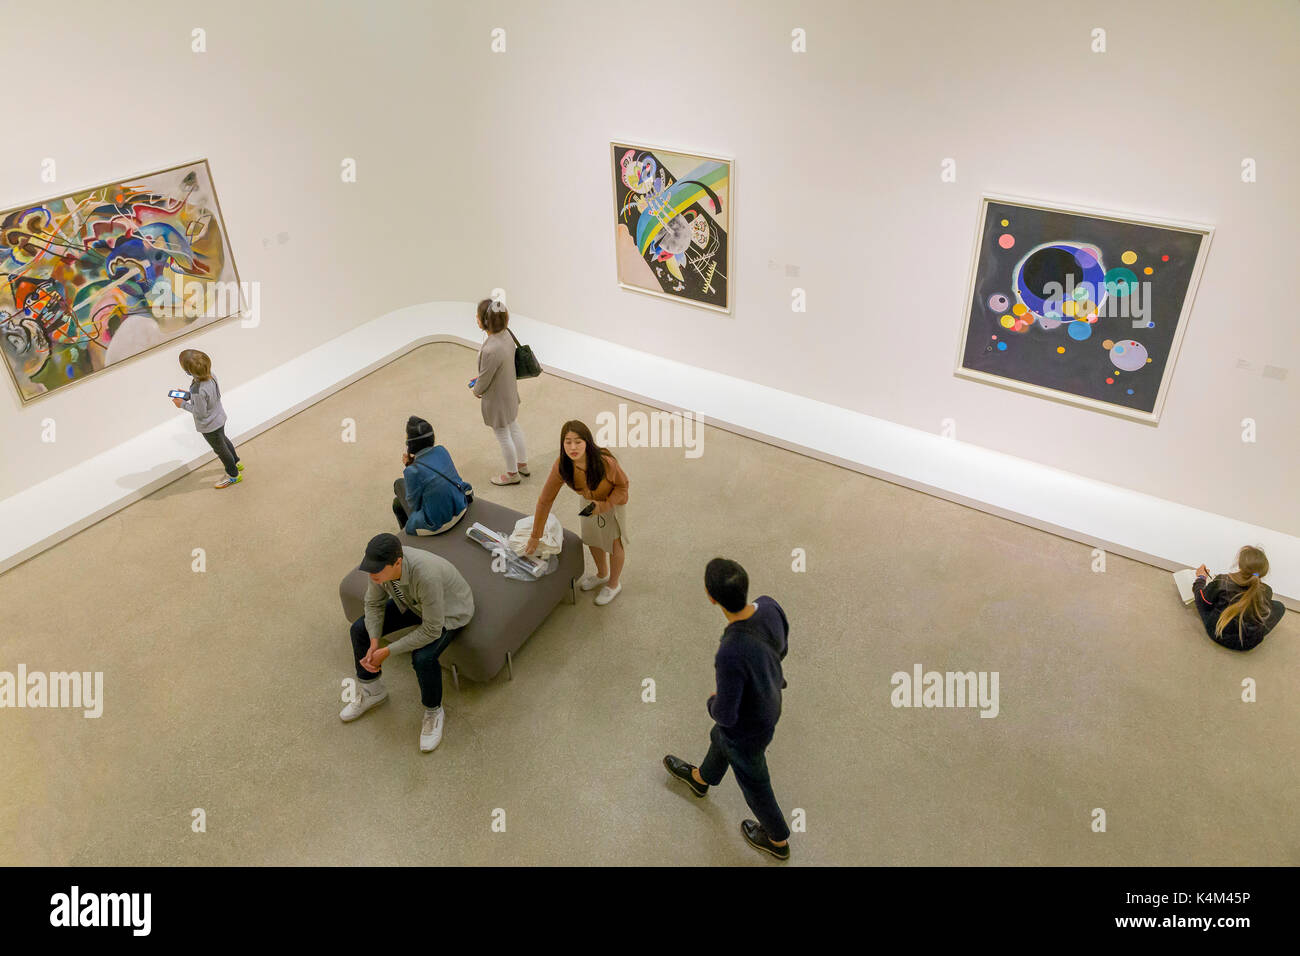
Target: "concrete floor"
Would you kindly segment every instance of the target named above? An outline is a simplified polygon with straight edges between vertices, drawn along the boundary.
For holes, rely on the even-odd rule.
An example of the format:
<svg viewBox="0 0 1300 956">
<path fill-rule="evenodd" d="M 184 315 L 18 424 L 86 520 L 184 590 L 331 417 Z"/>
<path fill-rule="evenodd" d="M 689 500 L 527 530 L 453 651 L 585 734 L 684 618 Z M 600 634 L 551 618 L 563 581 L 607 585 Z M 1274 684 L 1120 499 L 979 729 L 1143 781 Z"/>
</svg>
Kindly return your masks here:
<svg viewBox="0 0 1300 956">
<path fill-rule="evenodd" d="M 793 836 L 793 864 L 1300 864 L 1297 800 L 1300 700 L 1293 691 L 1299 657 L 1294 613 L 1253 653 L 1237 655 L 1210 643 L 1163 571 L 1114 556 L 1093 574 L 1091 548 L 715 429 L 706 429 L 703 457 L 686 460 L 681 449 L 624 449 L 618 453 L 632 480 L 625 591 L 609 607 L 561 604 L 515 658 L 515 680 L 448 688 L 446 738 L 433 755 L 417 752 L 421 706 L 406 658 L 386 667 L 391 701 L 352 725 L 339 722 L 340 684 L 352 671 L 337 586 L 372 534 L 393 528 L 389 504 L 408 414 L 427 417 L 481 496 L 530 511 L 566 419 L 617 409 L 619 398 L 550 376 L 523 383 L 521 416 L 535 476 L 520 487 L 492 488 L 500 453 L 465 386 L 475 367 L 473 350 L 442 344 L 418 350 L 241 447 L 247 481 L 216 493 L 214 462 L 0 577 L 0 669 L 104 671 L 106 708 L 98 721 L 69 710 L 0 710 L 0 864 L 778 864 L 743 843 L 738 822 L 749 814 L 731 776 L 702 802 L 668 779 L 659 761 L 669 751 L 698 763 L 707 745 L 713 655 L 724 621 L 703 595 L 703 564 L 719 553 L 744 563 L 755 594 L 773 594 L 792 621 L 784 714 L 767 757 L 785 813 L 803 809 L 807 825 Z M 926 670 L 999 671 L 1000 715 L 982 720 L 974 709 L 894 709 L 890 676 L 920 663 Z M 577 497 L 563 491 L 555 512 L 576 531 Z M 1258 682 L 1258 703 L 1240 702 L 1244 677 Z M 1094 807 L 1107 810 L 1107 833 L 1091 832 Z M 791 572 L 792 549 L 806 549 L 807 572 Z M 191 571 L 193 548 L 206 549 L 207 572 Z M 206 833 L 191 832 L 192 809 L 206 811 Z M 356 420 L 356 443 L 341 441 L 343 418 Z M 640 700 L 645 677 L 656 681 L 657 702 Z M 495 809 L 505 810 L 506 832 L 492 832 Z"/>
</svg>

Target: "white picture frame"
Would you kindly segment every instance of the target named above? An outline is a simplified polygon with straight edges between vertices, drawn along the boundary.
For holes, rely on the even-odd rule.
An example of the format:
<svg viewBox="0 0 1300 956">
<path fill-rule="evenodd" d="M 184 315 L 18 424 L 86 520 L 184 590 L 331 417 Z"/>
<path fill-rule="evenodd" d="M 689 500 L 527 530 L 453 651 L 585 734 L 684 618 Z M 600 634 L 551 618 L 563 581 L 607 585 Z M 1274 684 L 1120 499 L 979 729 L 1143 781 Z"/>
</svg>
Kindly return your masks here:
<svg viewBox="0 0 1300 956">
<path fill-rule="evenodd" d="M 620 288 L 723 314 L 732 314 L 734 301 L 735 219 L 735 161 L 732 157 L 669 146 L 651 144 L 632 138 L 611 140 L 608 145 L 614 208 L 615 267 L 616 280 Z M 664 291 L 656 282 L 652 289 L 649 279 L 640 284 L 631 281 L 625 276 L 624 257 L 619 230 L 623 225 L 621 219 L 619 150 L 629 149 L 654 154 L 664 154 L 725 164 L 727 169 L 724 203 L 725 225 L 722 229 L 725 240 L 725 253 L 721 256 L 709 256 L 707 247 L 696 254 L 703 259 L 712 258 L 715 269 L 712 275 L 717 275 L 716 262 L 721 259 L 725 286 L 724 303 L 719 305 L 684 294 Z M 707 288 L 710 280 L 696 268 L 696 261 L 686 264 Z M 684 177 L 690 170 L 674 170 L 674 177 Z"/>
<path fill-rule="evenodd" d="M 1041 200 L 993 192 L 981 194 L 963 305 L 963 320 L 957 346 L 955 376 L 1154 425 L 1158 423 L 1162 414 L 1180 349 L 1187 329 L 1214 232 L 1212 225 L 1178 219 L 1134 214 L 1073 203 Z M 1151 409 L 1135 408 L 970 367 L 966 364 L 970 356 L 971 325 L 977 306 L 975 299 L 982 255 L 986 250 L 989 208 L 992 203 L 1016 206 L 1047 213 L 1059 213 L 1137 226 L 1171 230 L 1200 236 L 1171 343 L 1160 372 L 1161 378 Z"/>
</svg>

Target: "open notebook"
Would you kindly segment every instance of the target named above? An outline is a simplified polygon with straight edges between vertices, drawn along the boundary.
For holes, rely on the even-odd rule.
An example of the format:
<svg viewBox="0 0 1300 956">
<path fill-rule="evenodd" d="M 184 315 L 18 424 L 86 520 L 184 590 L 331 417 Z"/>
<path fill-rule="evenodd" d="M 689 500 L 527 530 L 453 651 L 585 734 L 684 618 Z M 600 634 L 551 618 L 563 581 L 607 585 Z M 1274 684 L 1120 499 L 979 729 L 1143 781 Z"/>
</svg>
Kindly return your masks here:
<svg viewBox="0 0 1300 956">
<path fill-rule="evenodd" d="M 1173 578 L 1184 604 L 1190 606 L 1194 600 L 1193 585 L 1196 578 L 1196 573 L 1194 569 L 1183 569 L 1173 573 Z"/>
</svg>

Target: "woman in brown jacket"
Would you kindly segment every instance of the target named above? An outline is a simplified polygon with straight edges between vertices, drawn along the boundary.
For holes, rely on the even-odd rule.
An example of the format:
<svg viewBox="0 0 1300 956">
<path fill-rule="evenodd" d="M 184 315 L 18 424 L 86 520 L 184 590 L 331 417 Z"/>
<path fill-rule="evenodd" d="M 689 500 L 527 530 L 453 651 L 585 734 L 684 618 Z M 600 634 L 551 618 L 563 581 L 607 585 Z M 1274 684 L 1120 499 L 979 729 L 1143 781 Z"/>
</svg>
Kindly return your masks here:
<svg viewBox="0 0 1300 956">
<path fill-rule="evenodd" d="M 561 432 L 561 451 L 539 496 L 534 516 L 533 533 L 524 552 L 531 555 L 536 549 L 553 504 L 562 485 L 567 485 L 591 504 L 581 514 L 581 537 L 590 549 L 598 573 L 585 575 L 578 584 L 586 592 L 604 584 L 594 601 L 598 605 L 608 605 L 621 591 L 620 579 L 625 559 L 624 544 L 627 537 L 625 506 L 629 496 L 629 479 L 609 450 L 597 446 L 588 427 L 582 421 L 565 422 Z"/>
<path fill-rule="evenodd" d="M 478 303 L 476 315 L 479 327 L 489 334 L 480 350 L 478 361 L 479 374 L 470 384 L 474 395 L 480 399 L 484 423 L 491 427 L 501 447 L 506 466 L 506 472 L 489 479 L 496 485 L 516 484 L 529 475 L 523 434 L 517 422 L 519 399 L 515 369 L 515 343 L 508 330 L 509 315 L 504 303 L 493 299 L 484 299 Z"/>
</svg>

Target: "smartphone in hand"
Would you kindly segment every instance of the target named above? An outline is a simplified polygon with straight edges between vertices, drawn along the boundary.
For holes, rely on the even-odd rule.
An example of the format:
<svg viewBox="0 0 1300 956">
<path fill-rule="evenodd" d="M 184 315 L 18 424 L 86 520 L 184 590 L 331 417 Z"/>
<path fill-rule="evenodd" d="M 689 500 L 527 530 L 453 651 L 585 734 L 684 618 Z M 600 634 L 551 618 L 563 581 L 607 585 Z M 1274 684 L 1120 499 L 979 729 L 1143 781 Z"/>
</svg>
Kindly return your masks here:
<svg viewBox="0 0 1300 956">
<path fill-rule="evenodd" d="M 474 388 L 477 382 L 477 378 L 471 380 L 468 384 L 468 388 Z"/>
<path fill-rule="evenodd" d="M 168 392 L 168 397 L 176 399 L 180 399 L 184 401 L 190 399 L 191 393 L 185 390 L 177 389 L 173 389 Z"/>
<path fill-rule="evenodd" d="M 593 513 L 595 506 L 595 502 L 591 502 L 583 509 L 579 513 L 580 516 L 589 516 Z"/>
</svg>

